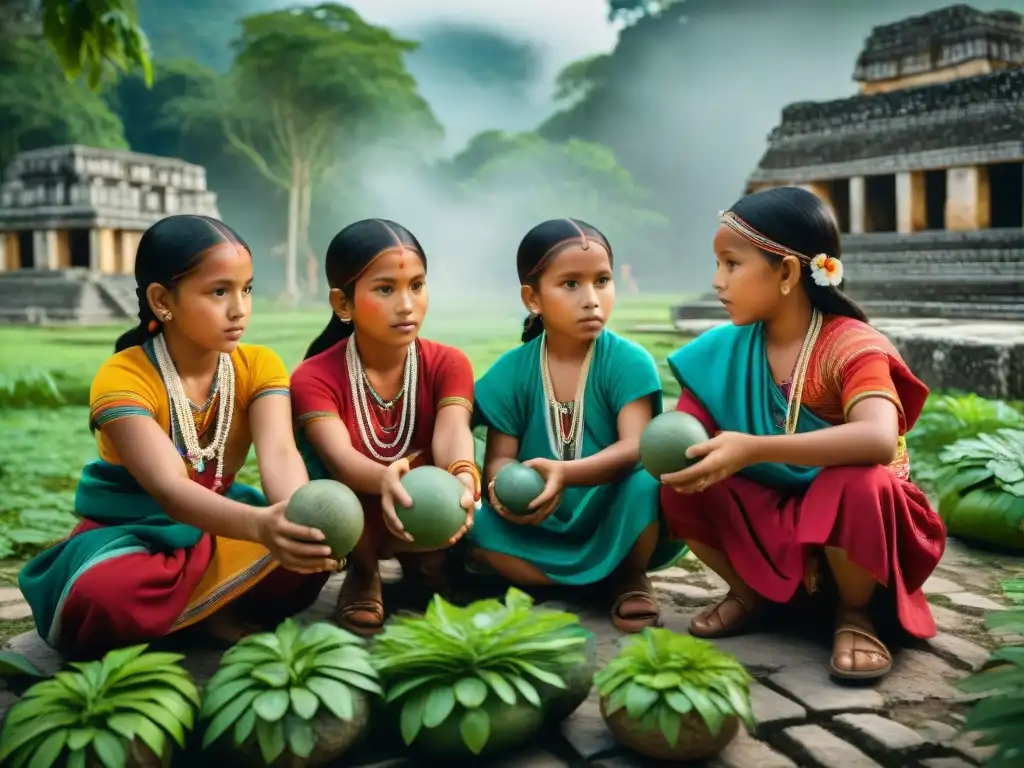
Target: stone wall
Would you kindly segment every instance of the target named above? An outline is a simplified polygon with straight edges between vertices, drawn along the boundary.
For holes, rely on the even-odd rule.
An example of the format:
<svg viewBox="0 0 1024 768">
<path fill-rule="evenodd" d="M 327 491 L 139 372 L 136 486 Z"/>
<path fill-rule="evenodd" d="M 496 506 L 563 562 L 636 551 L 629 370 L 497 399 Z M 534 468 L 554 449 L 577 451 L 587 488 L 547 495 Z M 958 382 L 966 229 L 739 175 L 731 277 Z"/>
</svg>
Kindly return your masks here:
<svg viewBox="0 0 1024 768">
<path fill-rule="evenodd" d="M 41 325 L 60 324 L 81 324 L 96 325 L 131 320 L 137 313 L 133 277 L 100 275 L 84 269 L 54 271 L 28 270 L 0 273 L 0 323 Z"/>
</svg>

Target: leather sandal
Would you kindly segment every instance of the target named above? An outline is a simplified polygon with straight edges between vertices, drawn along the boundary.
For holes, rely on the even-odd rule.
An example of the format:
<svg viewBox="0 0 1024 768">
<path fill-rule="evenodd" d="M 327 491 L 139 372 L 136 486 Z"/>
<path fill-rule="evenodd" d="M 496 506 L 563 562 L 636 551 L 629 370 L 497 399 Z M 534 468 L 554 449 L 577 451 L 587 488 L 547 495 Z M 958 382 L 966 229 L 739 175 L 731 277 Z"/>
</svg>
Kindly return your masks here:
<svg viewBox="0 0 1024 768">
<path fill-rule="evenodd" d="M 660 626 L 660 611 L 657 604 L 652 584 L 645 573 L 624 580 L 618 585 L 611 611 L 611 623 L 619 630 L 628 634 L 638 633 L 648 627 L 655 627 Z M 624 604 L 632 599 L 647 602 L 652 606 L 652 610 L 643 612 L 624 615 L 621 611 Z"/>
<path fill-rule="evenodd" d="M 744 633 L 756 617 L 758 610 L 757 606 L 751 607 L 734 593 L 729 592 L 724 599 L 704 611 L 692 620 L 689 627 L 691 635 L 704 639 L 724 638 Z M 731 602 L 739 607 L 740 611 L 738 615 L 730 621 L 724 621 L 721 612 L 722 608 Z M 716 626 L 710 622 L 716 622 Z"/>
<path fill-rule="evenodd" d="M 383 629 L 384 619 L 384 606 L 380 596 L 379 576 L 371 576 L 371 584 L 365 584 L 364 575 L 350 569 L 342 585 L 338 598 L 334 618 L 338 626 L 361 637 L 368 637 L 378 633 Z"/>
<path fill-rule="evenodd" d="M 892 670 L 892 658 L 888 649 L 876 635 L 867 619 L 858 619 L 858 612 L 847 612 L 841 616 L 834 634 L 835 641 L 830 666 L 830 673 L 838 679 L 851 680 L 868 680 L 882 678 Z M 850 668 L 839 667 L 836 662 L 841 655 L 848 655 L 850 660 Z M 838 647 L 840 637 L 849 636 L 851 640 L 849 648 L 841 650 Z M 866 647 L 857 647 L 859 642 L 866 643 Z M 866 656 L 868 665 L 861 666 Z"/>
</svg>

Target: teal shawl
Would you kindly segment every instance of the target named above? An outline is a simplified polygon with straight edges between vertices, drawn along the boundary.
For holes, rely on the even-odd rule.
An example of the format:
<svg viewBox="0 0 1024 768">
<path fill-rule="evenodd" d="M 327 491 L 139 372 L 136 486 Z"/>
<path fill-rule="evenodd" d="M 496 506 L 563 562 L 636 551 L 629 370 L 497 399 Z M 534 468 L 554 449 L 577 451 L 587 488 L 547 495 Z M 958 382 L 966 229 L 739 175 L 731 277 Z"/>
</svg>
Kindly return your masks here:
<svg viewBox="0 0 1024 768">
<path fill-rule="evenodd" d="M 168 552 L 193 546 L 205 535 L 200 529 L 174 521 L 123 467 L 98 459 L 83 469 L 76 492 L 75 509 L 78 516 L 105 526 L 75 535 L 40 553 L 25 565 L 18 577 L 19 586 L 31 608 L 38 633 L 53 646 L 60 638 L 60 610 L 75 581 L 90 568 L 108 559 L 133 552 Z M 267 505 L 264 497 L 256 488 L 233 482 L 224 495 L 242 503 L 258 506 Z"/>
<path fill-rule="evenodd" d="M 780 435 L 785 433 L 783 422 L 788 400 L 773 380 L 768 362 L 763 324 L 756 323 L 743 326 L 725 325 L 709 330 L 668 357 L 668 364 L 678 382 L 702 404 L 721 431 L 731 431 L 760 436 Z M 760 463 L 745 468 L 738 474 L 767 486 L 796 491 L 804 490 L 818 474 L 822 468 L 773 463 Z M 833 426 L 801 406 L 797 427 L 797 433 L 811 432 Z"/>
</svg>

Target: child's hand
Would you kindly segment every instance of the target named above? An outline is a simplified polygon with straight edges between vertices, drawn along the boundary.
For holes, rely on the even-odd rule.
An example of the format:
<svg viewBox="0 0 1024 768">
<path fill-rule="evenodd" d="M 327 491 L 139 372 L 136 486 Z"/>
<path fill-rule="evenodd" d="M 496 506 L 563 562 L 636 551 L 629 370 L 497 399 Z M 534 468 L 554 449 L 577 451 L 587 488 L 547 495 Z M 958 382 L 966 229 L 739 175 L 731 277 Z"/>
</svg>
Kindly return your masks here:
<svg viewBox="0 0 1024 768">
<path fill-rule="evenodd" d="M 382 478 L 381 493 L 381 506 L 383 519 L 386 527 L 394 537 L 407 542 L 412 542 L 413 538 L 405 529 L 397 515 L 395 509 L 396 502 L 406 508 L 411 507 L 413 502 L 399 480 L 410 471 L 410 465 L 408 459 L 402 458 L 388 466 Z"/>
<path fill-rule="evenodd" d="M 540 458 L 525 461 L 524 465 L 537 471 L 545 481 L 545 485 L 542 491 L 529 505 L 529 509 L 534 510 L 532 514 L 518 519 L 525 524 L 539 525 L 559 507 L 564 486 L 564 476 L 561 462 Z"/>
</svg>

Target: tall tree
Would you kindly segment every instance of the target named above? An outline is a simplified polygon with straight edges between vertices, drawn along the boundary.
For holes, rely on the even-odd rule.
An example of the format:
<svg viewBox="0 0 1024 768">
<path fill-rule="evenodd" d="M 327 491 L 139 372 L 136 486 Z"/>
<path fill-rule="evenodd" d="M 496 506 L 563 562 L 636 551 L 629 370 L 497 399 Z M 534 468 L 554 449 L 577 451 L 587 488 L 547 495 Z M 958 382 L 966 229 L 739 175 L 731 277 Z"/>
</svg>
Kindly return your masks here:
<svg viewBox="0 0 1024 768">
<path fill-rule="evenodd" d="M 318 272 L 317 261 L 309 242 L 309 218 L 313 195 L 326 176 L 343 166 L 347 155 L 371 135 L 421 130 L 435 133 L 440 131 L 425 101 L 418 95 L 415 81 L 405 68 L 404 55 L 415 48 L 415 44 L 396 37 L 386 29 L 367 23 L 352 9 L 334 3 L 258 14 L 241 20 L 241 35 L 235 43 L 235 58 L 227 77 L 201 100 L 182 99 L 176 109 L 185 119 L 196 119 L 214 110 L 232 147 L 246 157 L 265 178 L 288 192 L 288 229 L 285 253 L 285 297 L 294 298 L 299 294 L 298 265 L 300 249 L 304 254 L 311 283 Z"/>
<path fill-rule="evenodd" d="M 99 95 L 80 82 L 68 82 L 60 65 L 46 42 L 34 36 L 10 37 L 0 33 L 0 170 L 18 152 L 58 144 L 77 143 L 106 148 L 128 148 L 121 122 Z"/>
<path fill-rule="evenodd" d="M 84 75 L 91 89 L 99 90 L 105 70 L 111 67 L 124 73 L 140 67 L 147 85 L 151 82 L 152 74 L 148 40 L 138 24 L 137 11 L 134 0 L 41 0 L 43 34 L 57 55 L 67 76 L 74 79 Z M 12 0 L 18 4 L 24 4 L 24 0 Z"/>
</svg>

